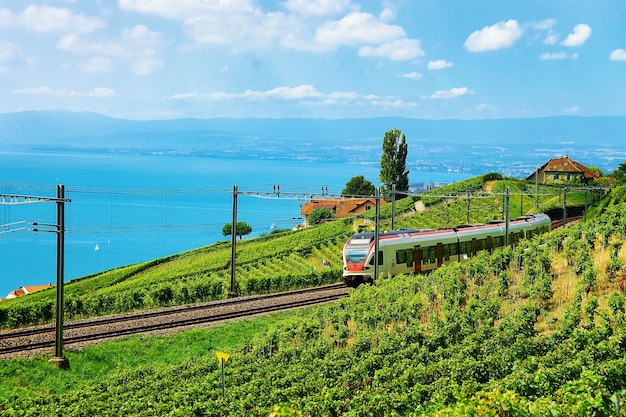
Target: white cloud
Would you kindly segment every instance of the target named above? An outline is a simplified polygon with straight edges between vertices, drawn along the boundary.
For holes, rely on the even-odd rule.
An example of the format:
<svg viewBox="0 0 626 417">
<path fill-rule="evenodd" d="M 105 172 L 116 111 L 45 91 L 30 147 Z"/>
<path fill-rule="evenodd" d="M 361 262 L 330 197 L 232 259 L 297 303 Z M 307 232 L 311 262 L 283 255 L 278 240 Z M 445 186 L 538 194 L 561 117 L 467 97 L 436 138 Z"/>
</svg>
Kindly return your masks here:
<svg viewBox="0 0 626 417">
<path fill-rule="evenodd" d="M 256 8 L 251 0 L 232 0 L 228 1 L 222 0 L 118 0 L 118 8 L 124 10 L 156 15 L 170 19 L 179 19 L 183 20 L 200 16 L 212 16 L 219 18 L 220 16 L 238 14 L 248 14 L 254 12 Z"/>
<path fill-rule="evenodd" d="M 82 14 L 74 14 L 70 9 L 52 7 L 45 5 L 42 6 L 30 5 L 18 16 L 18 21 L 25 27 L 30 30 L 41 32 L 64 32 L 83 33 L 106 27 L 106 23 L 100 18 L 86 16 Z"/>
<path fill-rule="evenodd" d="M 130 29 L 122 29 L 122 38 L 127 41 L 129 41 L 137 45 L 152 45 L 159 44 L 162 40 L 162 34 L 159 32 L 150 31 L 146 26 L 142 25 L 137 25 Z"/>
<path fill-rule="evenodd" d="M 321 43 L 335 45 L 383 44 L 392 41 L 406 37 L 404 29 L 399 26 L 386 24 L 379 21 L 370 13 L 354 12 L 349 14 L 337 21 L 327 22 L 316 29 L 315 40 Z"/>
<path fill-rule="evenodd" d="M 380 19 L 384 21 L 390 21 L 396 19 L 397 15 L 397 13 L 394 6 L 390 1 L 386 0 L 383 4 L 383 10 L 380 14 Z"/>
<path fill-rule="evenodd" d="M 59 39 L 56 44 L 57 49 L 78 54 L 90 54 L 105 55 L 119 57 L 125 57 L 129 58 L 136 57 L 135 53 L 131 49 L 116 42 L 90 42 L 75 34 L 66 34 Z"/>
<path fill-rule="evenodd" d="M 17 25 L 17 18 L 9 9 L 3 8 L 1 9 L 0 10 L 0 28 L 5 27 L 11 27 Z"/>
<path fill-rule="evenodd" d="M 235 52 L 247 50 L 256 50 L 262 47 L 270 47 L 274 41 L 279 40 L 284 36 L 292 36 L 302 30 L 300 22 L 279 12 L 264 14 L 260 11 L 250 14 L 236 13 L 211 16 L 199 16 L 185 20 L 183 25 L 195 42 L 202 44 L 230 46 Z M 297 45 L 299 41 L 294 40 L 292 44 Z"/>
<path fill-rule="evenodd" d="M 430 70 L 437 70 L 449 68 L 453 66 L 453 63 L 445 61 L 446 60 L 433 60 L 435 61 L 430 61 L 426 67 Z"/>
<path fill-rule="evenodd" d="M 421 49 L 419 40 L 409 39 L 406 38 L 382 44 L 378 46 L 364 46 L 359 49 L 359 56 L 368 57 L 386 57 L 392 60 L 400 61 L 412 59 L 424 55 L 424 51 Z"/>
<path fill-rule="evenodd" d="M 162 42 L 162 33 L 150 31 L 145 25 L 137 25 L 132 28 L 122 30 L 119 41 L 96 42 L 77 34 L 65 34 L 56 42 L 56 49 L 77 54 L 87 55 L 91 54 L 97 56 L 81 64 L 81 69 L 86 72 L 109 72 L 114 64 L 106 57 L 113 57 L 132 61 L 131 67 L 136 74 L 145 75 L 157 71 L 163 67 L 163 62 L 155 57 Z"/>
<path fill-rule="evenodd" d="M 96 87 L 91 91 L 83 92 L 56 90 L 46 86 L 22 89 L 12 91 L 13 94 L 42 95 L 51 95 L 60 98 L 88 97 L 99 98 L 108 98 L 114 96 L 115 94 L 113 89 L 102 87 Z"/>
<path fill-rule="evenodd" d="M 610 60 L 617 61 L 626 61 L 626 50 L 622 49 L 617 49 L 613 51 L 612 51 L 609 57 Z"/>
<path fill-rule="evenodd" d="M 501 49 L 510 47 L 522 36 L 522 31 L 516 20 L 509 20 L 505 22 L 503 21 L 491 26 L 486 27 L 469 35 L 464 44 L 468 51 L 475 52 Z"/>
<path fill-rule="evenodd" d="M 321 16 L 323 15 L 338 14 L 346 11 L 350 5 L 351 0 L 287 0 L 285 7 L 289 10 L 304 15 Z"/>
<path fill-rule="evenodd" d="M 573 59 L 577 59 L 578 57 L 578 53 L 575 53 L 569 54 L 565 52 L 556 52 L 554 53 L 545 53 L 540 55 L 540 59 L 543 60 L 554 60 Z"/>
<path fill-rule="evenodd" d="M 554 19 L 543 19 L 545 20 L 533 22 L 529 25 L 533 28 L 539 30 L 550 30 L 556 24 L 556 20 Z"/>
<path fill-rule="evenodd" d="M 132 67 L 135 73 L 139 75 L 146 75 L 156 71 L 163 67 L 163 62 L 157 59 L 152 59 L 149 58 L 145 59 L 140 59 L 133 62 Z"/>
<path fill-rule="evenodd" d="M 284 101 L 298 101 L 307 103 L 329 105 L 351 105 L 381 107 L 403 108 L 416 106 L 416 103 L 404 101 L 395 97 L 374 95 L 365 95 L 354 92 L 337 91 L 329 93 L 325 93 L 319 92 L 314 86 L 306 84 L 295 87 L 277 87 L 273 89 L 264 91 L 252 90 L 247 90 L 241 93 L 215 92 L 205 93 L 195 92 L 175 94 L 168 98 L 172 100 L 231 101 L 233 100 L 256 101 L 281 100 Z"/>
<path fill-rule="evenodd" d="M 13 61 L 19 57 L 20 49 L 14 44 L 10 43 L 0 42 L 0 62 L 6 62 Z"/>
<path fill-rule="evenodd" d="M 581 109 L 580 110 L 579 106 L 574 106 L 569 108 L 565 108 L 562 110 L 566 113 L 570 114 L 574 114 L 579 113 Z"/>
<path fill-rule="evenodd" d="M 434 94 L 429 97 L 435 99 L 449 99 L 461 96 L 471 94 L 475 94 L 466 87 L 461 87 L 459 88 L 453 88 L 449 90 L 437 90 Z"/>
<path fill-rule="evenodd" d="M 92 73 L 107 73 L 111 71 L 113 67 L 113 64 L 111 60 L 105 57 L 94 57 L 84 62 L 80 66 L 81 70 L 85 72 Z"/>
<path fill-rule="evenodd" d="M 583 24 L 579 24 L 574 27 L 574 31 L 570 34 L 568 36 L 565 40 L 561 42 L 561 45 L 569 47 L 573 47 L 578 46 L 584 44 L 591 34 L 592 31 L 589 25 Z"/>
<path fill-rule="evenodd" d="M 484 111 L 492 111 L 496 110 L 496 108 L 490 105 L 485 103 L 481 103 L 475 107 L 476 110 L 481 112 Z"/>
<path fill-rule="evenodd" d="M 544 44 L 550 45 L 554 45 L 558 42 L 559 36 L 558 34 L 550 32 L 546 37 L 544 41 Z"/>
<path fill-rule="evenodd" d="M 424 77 L 423 76 L 421 73 L 415 72 L 410 72 L 412 73 L 407 73 L 402 75 L 403 78 L 407 78 L 416 80 L 420 80 Z"/>
</svg>

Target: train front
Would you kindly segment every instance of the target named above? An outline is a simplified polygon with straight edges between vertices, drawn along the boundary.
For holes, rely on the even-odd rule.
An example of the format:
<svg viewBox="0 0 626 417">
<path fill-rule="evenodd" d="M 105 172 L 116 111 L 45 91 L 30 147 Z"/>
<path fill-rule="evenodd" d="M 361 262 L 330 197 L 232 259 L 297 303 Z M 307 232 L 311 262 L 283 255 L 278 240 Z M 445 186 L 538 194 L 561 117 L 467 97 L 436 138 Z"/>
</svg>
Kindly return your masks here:
<svg viewBox="0 0 626 417">
<path fill-rule="evenodd" d="M 344 246 L 343 253 L 343 263 L 344 261 L 342 281 L 349 286 L 355 287 L 364 282 L 372 282 L 374 272 L 373 267 L 373 263 L 371 263 L 374 239 L 374 233 L 360 233 L 351 237 Z"/>
</svg>

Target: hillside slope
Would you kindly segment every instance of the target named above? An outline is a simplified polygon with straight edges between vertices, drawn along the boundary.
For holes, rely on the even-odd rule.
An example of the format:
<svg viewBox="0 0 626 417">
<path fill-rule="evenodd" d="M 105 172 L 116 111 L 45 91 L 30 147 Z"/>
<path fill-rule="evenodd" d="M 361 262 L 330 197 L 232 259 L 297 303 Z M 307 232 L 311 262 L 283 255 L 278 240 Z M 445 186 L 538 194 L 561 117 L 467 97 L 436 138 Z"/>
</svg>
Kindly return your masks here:
<svg viewBox="0 0 626 417">
<path fill-rule="evenodd" d="M 286 403 L 286 413 L 297 409 L 307 416 L 582 416 L 626 416 L 626 323 L 624 287 L 626 258 L 626 192 L 618 187 L 598 210 L 597 217 L 520 243 L 515 249 L 506 248 L 491 255 L 484 253 L 463 264 L 450 264 L 427 276 L 396 277 L 379 281 L 378 286 L 361 286 L 338 303 L 279 317 L 273 324 L 238 345 L 230 359 L 227 370 L 228 398 L 222 398 L 219 368 L 211 347 L 207 353 L 192 352 L 175 366 L 161 361 L 162 352 L 130 368 L 121 359 L 119 367 L 105 376 L 96 373 L 70 385 L 74 370 L 64 375 L 70 388 L 39 389 L 37 384 L 48 371 L 26 375 L 16 370 L 31 369 L 31 362 L 9 363 L 0 371 L 6 396 L 0 395 L 0 408 L 6 416 L 39 415 L 76 415 L 251 416 L 266 416 L 275 404 Z M 75 354 L 96 362 L 110 360 L 106 345 Z M 212 330 L 202 330 L 189 337 L 216 346 Z M 172 346 L 184 354 L 186 344 Z M 141 342 L 150 347 L 150 337 Z"/>
<path fill-rule="evenodd" d="M 72 319 L 227 298 L 230 288 L 231 245 L 228 241 L 144 263 L 123 267 L 75 280 L 65 285 L 65 319 Z M 343 219 L 299 231 L 282 230 L 263 237 L 237 242 L 236 293 L 240 295 L 251 295 L 305 287 L 338 281 L 342 273 L 342 248 L 347 238 L 356 231 L 352 219 Z M 510 200 L 511 217 L 560 206 L 561 190 L 545 187 L 540 190 L 540 206 L 535 208 L 532 190 L 521 190 L 524 181 L 498 180 L 489 184 L 489 190 L 485 189 L 487 175 L 473 178 L 433 190 L 420 196 L 409 197 L 396 202 L 396 228 L 413 228 L 418 229 L 452 227 L 465 223 L 482 223 L 503 217 L 503 197 L 506 186 L 515 197 Z M 0 328 L 15 327 L 53 322 L 55 288 L 24 297 L 0 303 Z M 381 229 L 390 229 L 391 203 L 381 206 Z M 567 200 L 570 205 L 581 204 L 582 194 L 578 192 L 569 194 Z M 371 210 L 364 215 L 370 228 L 375 214 Z M 418 199 L 424 205 L 425 211 L 415 210 Z"/>
</svg>

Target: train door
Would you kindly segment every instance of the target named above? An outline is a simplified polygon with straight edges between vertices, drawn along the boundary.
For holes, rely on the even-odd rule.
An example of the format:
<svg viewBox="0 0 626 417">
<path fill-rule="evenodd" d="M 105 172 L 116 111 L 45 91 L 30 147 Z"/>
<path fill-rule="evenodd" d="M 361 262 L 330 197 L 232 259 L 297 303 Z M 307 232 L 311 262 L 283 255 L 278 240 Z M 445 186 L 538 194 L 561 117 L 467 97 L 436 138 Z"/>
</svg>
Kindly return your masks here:
<svg viewBox="0 0 626 417">
<path fill-rule="evenodd" d="M 476 238 L 472 238 L 471 243 L 471 257 L 476 256 L 477 252 L 477 242 Z"/>
<path fill-rule="evenodd" d="M 489 235 L 486 239 L 486 243 L 487 247 L 486 248 L 489 254 L 493 253 L 492 252 L 493 246 L 492 237 L 490 236 Z"/>
<path fill-rule="evenodd" d="M 422 254 L 421 245 L 420 247 L 419 245 L 414 247 L 413 252 L 413 256 L 415 264 L 414 265 L 414 269 L 415 273 L 419 273 L 422 272 Z"/>
<path fill-rule="evenodd" d="M 442 243 L 438 243 L 437 242 L 435 251 L 436 255 L 436 259 L 437 267 L 441 267 L 443 264 L 444 250 L 443 245 Z"/>
</svg>

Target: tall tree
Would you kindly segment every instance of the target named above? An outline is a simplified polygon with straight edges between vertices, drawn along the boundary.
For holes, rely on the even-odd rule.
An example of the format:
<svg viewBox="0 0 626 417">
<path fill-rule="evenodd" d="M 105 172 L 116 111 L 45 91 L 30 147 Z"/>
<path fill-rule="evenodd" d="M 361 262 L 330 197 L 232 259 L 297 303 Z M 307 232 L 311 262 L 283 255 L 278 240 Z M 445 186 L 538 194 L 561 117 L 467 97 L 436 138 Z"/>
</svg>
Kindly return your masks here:
<svg viewBox="0 0 626 417">
<path fill-rule="evenodd" d="M 249 235 L 252 231 L 252 227 L 248 223 L 244 222 L 237 222 L 236 227 L 236 234 L 239 238 L 241 240 L 244 235 Z M 222 232 L 223 236 L 232 236 L 232 227 L 231 223 L 228 223 L 223 226 Z"/>
<path fill-rule="evenodd" d="M 350 179 L 350 180 L 346 185 L 342 192 L 342 196 L 375 196 L 376 189 L 372 182 L 368 180 L 367 181 L 363 175 L 359 175 Z"/>
<path fill-rule="evenodd" d="M 406 159 L 408 152 L 408 147 L 405 136 L 399 129 L 391 129 L 385 133 L 382 146 L 383 152 L 380 161 L 380 171 L 379 180 L 382 185 L 382 194 L 385 199 L 389 200 L 391 195 L 392 185 L 395 184 L 397 194 L 396 198 L 404 198 L 408 192 L 409 184 L 408 176 L 409 172 L 406 168 Z"/>
</svg>

